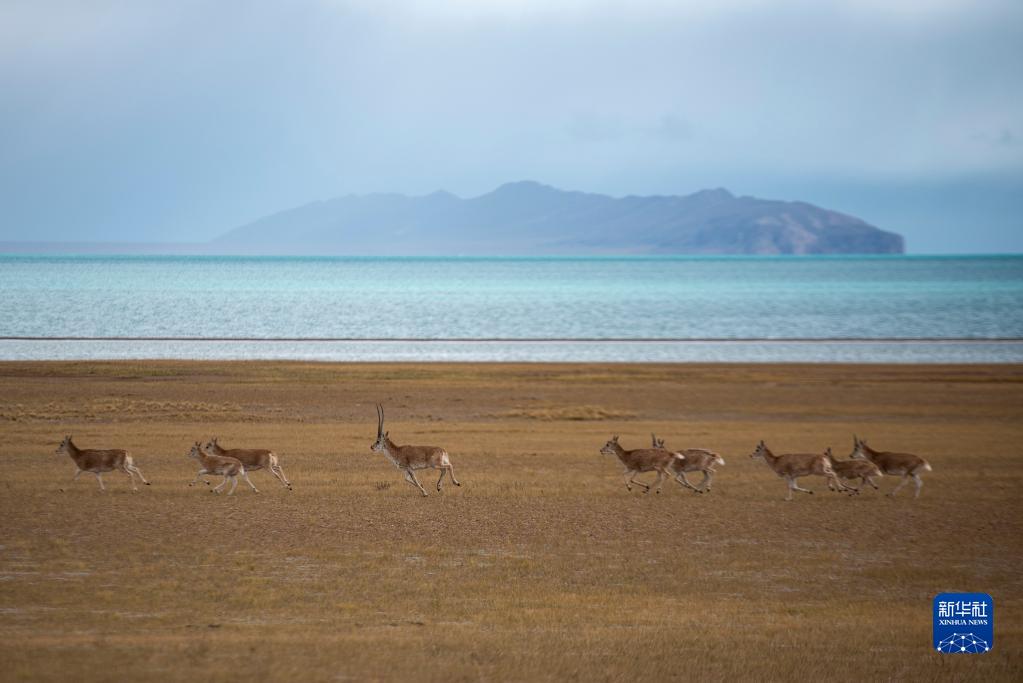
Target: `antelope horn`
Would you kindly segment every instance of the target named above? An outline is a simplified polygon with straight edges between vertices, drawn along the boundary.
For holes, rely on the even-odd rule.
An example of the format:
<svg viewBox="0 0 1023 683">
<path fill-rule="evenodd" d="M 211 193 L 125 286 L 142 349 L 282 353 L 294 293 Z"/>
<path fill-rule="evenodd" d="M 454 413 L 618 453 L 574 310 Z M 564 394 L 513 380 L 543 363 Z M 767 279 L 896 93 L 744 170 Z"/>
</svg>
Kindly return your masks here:
<svg viewBox="0 0 1023 683">
<path fill-rule="evenodd" d="M 382 435 L 383 433 L 384 415 L 382 406 L 379 404 L 377 404 L 378 420 L 378 437 Z"/>
</svg>

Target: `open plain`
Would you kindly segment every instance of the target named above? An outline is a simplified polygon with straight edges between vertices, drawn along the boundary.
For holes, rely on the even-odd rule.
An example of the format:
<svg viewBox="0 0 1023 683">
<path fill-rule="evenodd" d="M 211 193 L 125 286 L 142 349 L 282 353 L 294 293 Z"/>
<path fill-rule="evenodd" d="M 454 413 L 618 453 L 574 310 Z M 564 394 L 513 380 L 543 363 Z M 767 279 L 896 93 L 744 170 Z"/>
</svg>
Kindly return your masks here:
<svg viewBox="0 0 1023 683">
<path fill-rule="evenodd" d="M 505 680 L 767 679 L 1021 680 L 1023 665 L 1023 366 L 575 365 L 212 363 L 168 362 L 0 363 L 0 677 L 4 680 Z M 822 479 L 801 480 L 816 492 L 786 503 L 784 482 L 749 455 L 760 438 L 777 452 L 825 450 L 847 458 L 855 432 L 876 448 L 915 452 L 933 464 L 919 500 L 908 486 L 892 499 L 893 476 L 857 497 L 828 493 Z M 653 430 L 672 448 L 707 447 L 724 455 L 712 492 L 698 496 L 669 481 L 660 495 L 626 491 L 619 463 L 598 450 L 616 432 L 628 449 L 647 445 Z M 994 596 L 996 641 L 992 652 L 976 656 L 939 655 L 930 646 L 932 596 L 941 591 L 983 591 Z M 266 447 L 276 451 L 295 491 L 286 490 L 264 470 L 251 473 L 259 495 L 242 484 L 231 498 L 187 485 L 198 468 L 186 455 L 192 442 L 215 434 L 226 447 Z M 437 471 L 418 473 L 430 496 L 422 498 L 382 455 L 371 452 L 378 400 L 387 408 L 387 426 L 394 441 L 446 447 L 462 486 L 434 490 Z M 72 485 L 73 463 L 53 451 L 66 433 L 81 447 L 127 448 L 152 485 L 132 494 L 123 473 L 105 474 L 105 495 L 88 473 Z"/>
</svg>

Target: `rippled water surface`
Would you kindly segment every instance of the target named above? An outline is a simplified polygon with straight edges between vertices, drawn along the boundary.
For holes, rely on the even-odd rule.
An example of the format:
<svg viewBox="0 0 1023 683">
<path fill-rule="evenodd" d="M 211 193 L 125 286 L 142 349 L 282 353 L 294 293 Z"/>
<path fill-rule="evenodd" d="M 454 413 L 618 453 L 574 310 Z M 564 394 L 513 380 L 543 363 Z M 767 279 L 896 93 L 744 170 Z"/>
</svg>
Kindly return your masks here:
<svg viewBox="0 0 1023 683">
<path fill-rule="evenodd" d="M 863 361 L 948 359 L 1022 361 L 1017 339 L 1023 339 L 1023 257 L 902 257 L 477 259 L 157 257 L 1 257 L 0 265 L 0 345 L 0 357 L 251 357 L 343 359 L 573 360 L 670 360 L 851 359 Z M 840 347 L 802 343 L 794 345 L 723 344 L 720 340 L 773 340 L 875 340 L 887 343 Z M 316 346 L 295 340 L 366 340 L 414 340 L 418 341 Z M 63 339 L 147 337 L 128 346 Z M 165 338 L 288 340 L 231 342 L 150 341 Z M 417 340 L 456 340 L 464 346 L 425 344 Z M 556 340 L 554 347 L 503 340 Z M 934 344 L 925 340 L 957 340 L 958 345 Z M 626 343 L 622 340 L 652 340 L 659 343 Z M 710 339 L 714 344 L 685 343 Z"/>
</svg>

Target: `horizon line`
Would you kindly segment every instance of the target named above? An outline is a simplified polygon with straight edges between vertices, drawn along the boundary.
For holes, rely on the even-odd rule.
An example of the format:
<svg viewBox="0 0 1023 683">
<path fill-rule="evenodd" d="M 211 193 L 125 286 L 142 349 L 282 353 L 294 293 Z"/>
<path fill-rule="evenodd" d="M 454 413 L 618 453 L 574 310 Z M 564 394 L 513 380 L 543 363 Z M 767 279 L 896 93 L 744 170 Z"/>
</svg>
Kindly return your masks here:
<svg viewBox="0 0 1023 683">
<path fill-rule="evenodd" d="M 175 336 L 34 336 L 0 335 L 0 341 L 73 341 L 96 342 L 112 341 L 116 342 L 151 341 L 208 342 L 368 343 L 501 343 L 524 344 L 547 343 L 626 343 L 649 344 L 663 343 L 780 344 L 848 343 L 857 344 L 886 343 L 976 343 L 980 344 L 1023 343 L 1023 337 L 817 337 L 739 338 L 717 337 L 690 338 L 624 337 L 552 337 L 548 338 L 464 337 L 441 338 L 429 337 L 201 337 Z"/>
</svg>

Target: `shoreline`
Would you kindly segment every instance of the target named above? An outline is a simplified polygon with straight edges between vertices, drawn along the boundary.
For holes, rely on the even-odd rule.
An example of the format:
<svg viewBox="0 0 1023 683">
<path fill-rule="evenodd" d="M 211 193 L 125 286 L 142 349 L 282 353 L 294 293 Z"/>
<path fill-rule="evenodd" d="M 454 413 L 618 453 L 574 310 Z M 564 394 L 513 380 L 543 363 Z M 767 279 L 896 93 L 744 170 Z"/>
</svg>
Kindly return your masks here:
<svg viewBox="0 0 1023 683">
<path fill-rule="evenodd" d="M 669 340 L 647 339 L 617 340 L 425 340 L 197 339 L 170 337 L 165 338 L 36 338 L 0 339 L 0 361 L 89 360 L 184 360 L 235 361 L 240 360 L 345 362 L 461 362 L 686 363 L 716 362 L 734 364 L 809 363 L 902 364 L 1023 364 L 1023 339 L 915 340 L 905 339 L 881 340 Z"/>
</svg>

